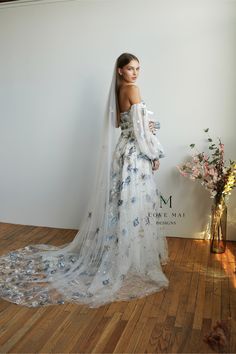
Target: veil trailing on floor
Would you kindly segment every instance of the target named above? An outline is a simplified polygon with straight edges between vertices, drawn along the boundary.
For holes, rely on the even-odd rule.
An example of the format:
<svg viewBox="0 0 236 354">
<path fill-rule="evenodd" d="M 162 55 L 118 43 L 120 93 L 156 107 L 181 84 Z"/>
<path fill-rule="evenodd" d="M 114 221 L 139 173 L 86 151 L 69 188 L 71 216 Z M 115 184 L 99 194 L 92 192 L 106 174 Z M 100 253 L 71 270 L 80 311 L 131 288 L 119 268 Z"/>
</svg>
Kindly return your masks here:
<svg viewBox="0 0 236 354">
<path fill-rule="evenodd" d="M 127 270 L 116 250 L 117 239 L 113 239 L 115 232 L 117 217 L 114 213 L 110 203 L 112 184 L 111 180 L 113 155 L 121 129 L 116 128 L 117 111 L 116 106 L 116 62 L 115 65 L 106 106 L 96 171 L 90 199 L 87 206 L 87 210 L 79 229 L 72 242 L 59 246 L 44 244 L 31 244 L 25 247 L 13 251 L 0 257 L 0 297 L 9 301 L 26 306 L 33 307 L 69 302 L 75 302 L 83 304 L 87 304 L 91 307 L 96 307 L 116 299 L 128 299 L 127 293 L 117 293 L 121 285 Z M 167 280 L 164 275 L 159 287 L 167 285 Z M 147 293 L 147 289 L 143 289 L 143 293 Z M 134 108 L 140 107 L 133 105 Z M 154 152 L 152 157 L 156 156 Z"/>
</svg>

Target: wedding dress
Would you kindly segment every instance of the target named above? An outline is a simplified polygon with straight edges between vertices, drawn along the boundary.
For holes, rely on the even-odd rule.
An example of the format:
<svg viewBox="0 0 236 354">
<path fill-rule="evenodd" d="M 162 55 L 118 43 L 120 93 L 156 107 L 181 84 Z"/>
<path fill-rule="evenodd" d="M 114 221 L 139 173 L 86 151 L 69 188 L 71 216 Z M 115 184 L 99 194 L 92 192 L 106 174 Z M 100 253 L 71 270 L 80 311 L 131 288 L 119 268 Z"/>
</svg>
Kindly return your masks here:
<svg viewBox="0 0 236 354">
<path fill-rule="evenodd" d="M 156 132 L 160 127 L 160 122 L 155 121 L 155 132 L 151 133 L 148 124 L 149 119 L 154 121 L 153 112 L 148 110 L 143 100 L 139 103 L 133 104 L 129 110 L 120 114 L 121 121 L 118 139 L 103 144 L 100 155 L 99 172 L 94 191 L 85 219 L 73 241 L 62 246 L 57 246 L 42 244 L 32 244 L 0 256 L 0 297 L 14 303 L 34 307 L 71 302 L 86 304 L 90 307 L 97 307 L 110 302 L 142 297 L 168 287 L 169 281 L 163 272 L 161 265 L 168 263 L 168 248 L 166 238 L 156 216 L 159 211 L 158 205 L 160 194 L 155 182 L 151 164 L 151 160 L 155 158 L 161 158 L 165 156 L 163 148 L 157 136 Z M 114 150 L 107 149 L 114 143 Z"/>
</svg>

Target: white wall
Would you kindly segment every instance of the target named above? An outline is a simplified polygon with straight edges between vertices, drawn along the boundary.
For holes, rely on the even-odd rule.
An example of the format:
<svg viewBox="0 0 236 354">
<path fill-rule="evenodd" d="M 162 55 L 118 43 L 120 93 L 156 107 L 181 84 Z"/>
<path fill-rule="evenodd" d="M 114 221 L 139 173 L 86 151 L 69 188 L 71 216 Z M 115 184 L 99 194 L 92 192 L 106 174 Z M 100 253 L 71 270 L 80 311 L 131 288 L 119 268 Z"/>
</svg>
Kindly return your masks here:
<svg viewBox="0 0 236 354">
<path fill-rule="evenodd" d="M 137 83 L 140 87 L 142 95 L 150 110 L 154 111 L 161 123 L 160 140 L 164 146 L 167 157 L 161 160 L 160 168 L 156 174 L 157 185 L 166 199 L 172 196 L 172 208 L 168 205 L 164 206 L 167 235 L 174 236 L 203 238 L 209 220 L 211 201 L 209 193 L 197 182 L 193 182 L 181 176 L 175 166 L 184 162 L 192 152 L 188 144 L 196 143 L 200 151 L 207 147 L 206 136 L 202 129 L 209 127 L 212 138 L 221 137 L 226 149 L 226 159 L 235 159 L 236 143 L 235 137 L 236 45 L 236 5 L 235 1 L 177 0 L 154 0 L 52 1 L 0 4 L 0 164 L 0 220 L 5 222 L 71 228 L 79 228 L 92 182 L 103 115 L 115 59 L 123 52 L 131 52 L 139 57 L 141 65 L 140 76 Z M 228 239 L 236 239 L 236 194 L 234 190 L 228 204 Z"/>
</svg>

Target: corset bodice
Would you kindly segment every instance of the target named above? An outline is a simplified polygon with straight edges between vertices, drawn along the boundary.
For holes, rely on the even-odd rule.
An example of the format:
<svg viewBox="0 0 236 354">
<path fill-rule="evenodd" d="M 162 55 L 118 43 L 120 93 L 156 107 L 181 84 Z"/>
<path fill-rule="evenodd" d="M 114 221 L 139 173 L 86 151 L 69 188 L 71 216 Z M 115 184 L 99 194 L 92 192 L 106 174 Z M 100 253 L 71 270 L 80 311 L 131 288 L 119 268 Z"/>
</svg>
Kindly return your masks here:
<svg viewBox="0 0 236 354">
<path fill-rule="evenodd" d="M 134 134 L 133 120 L 132 118 L 131 109 L 133 105 L 132 104 L 130 108 L 128 111 L 122 112 L 120 114 L 120 123 L 121 131 L 122 135 L 129 135 Z M 143 99 L 142 101 L 141 99 L 141 104 L 142 108 L 146 110 L 148 117 L 149 120 L 153 121 L 154 126 L 156 130 L 159 129 L 160 129 L 160 122 L 156 120 L 155 119 L 153 116 L 154 112 L 147 110 L 146 104 Z"/>
<path fill-rule="evenodd" d="M 131 105 L 130 109 L 128 111 L 122 112 L 120 114 L 120 123 L 121 131 L 123 134 L 127 132 L 133 132 L 133 124 L 132 117 L 130 113 L 133 105 Z M 142 102 L 142 106 L 145 106 L 145 103 L 142 99 L 141 104 Z"/>
</svg>

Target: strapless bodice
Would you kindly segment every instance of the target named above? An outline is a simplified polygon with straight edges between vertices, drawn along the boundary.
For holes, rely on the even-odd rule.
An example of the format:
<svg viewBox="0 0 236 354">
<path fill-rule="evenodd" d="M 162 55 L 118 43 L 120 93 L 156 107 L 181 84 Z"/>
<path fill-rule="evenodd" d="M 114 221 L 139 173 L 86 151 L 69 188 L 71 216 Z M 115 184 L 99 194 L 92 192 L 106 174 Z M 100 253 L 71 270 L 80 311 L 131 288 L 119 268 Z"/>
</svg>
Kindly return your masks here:
<svg viewBox="0 0 236 354">
<path fill-rule="evenodd" d="M 128 111 L 122 112 L 120 114 L 120 124 L 121 130 L 124 134 L 124 132 L 129 132 L 134 130 L 133 125 L 133 121 L 132 117 L 131 112 L 133 106 L 138 105 L 136 104 L 132 104 Z M 146 104 L 143 99 L 141 102 L 137 104 L 141 104 L 142 109 L 146 109 L 148 116 L 150 120 L 153 120 L 155 129 L 160 129 L 160 122 L 155 120 L 153 117 L 149 117 L 151 116 L 155 113 L 147 109 Z"/>
</svg>

